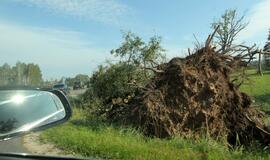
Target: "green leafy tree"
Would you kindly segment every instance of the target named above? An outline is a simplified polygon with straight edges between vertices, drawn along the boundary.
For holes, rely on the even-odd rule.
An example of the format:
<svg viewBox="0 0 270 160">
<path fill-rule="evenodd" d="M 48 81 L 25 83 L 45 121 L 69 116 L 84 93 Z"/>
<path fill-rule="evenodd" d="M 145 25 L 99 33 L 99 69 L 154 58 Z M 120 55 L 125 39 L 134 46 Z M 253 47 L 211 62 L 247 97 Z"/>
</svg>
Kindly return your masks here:
<svg viewBox="0 0 270 160">
<path fill-rule="evenodd" d="M 97 71 L 93 73 L 90 79 L 90 87 L 83 97 L 84 97 L 84 100 L 89 99 L 88 101 L 93 101 L 92 98 L 97 98 L 102 101 L 103 105 L 100 107 L 106 110 L 106 109 L 113 99 L 125 99 L 136 94 L 137 88 L 140 87 L 144 87 L 153 74 L 152 71 L 147 69 L 156 67 L 165 60 L 164 50 L 161 46 L 161 38 L 157 36 L 150 38 L 149 42 L 145 42 L 138 36 L 129 32 L 123 35 L 123 41 L 120 47 L 111 51 L 113 55 L 120 58 L 120 61 L 114 64 L 109 63 L 105 66 L 101 65 L 99 66 Z M 88 95 L 91 94 L 91 96 Z"/>
<path fill-rule="evenodd" d="M 42 76 L 41 71 L 38 65 L 31 63 L 27 65 L 27 84 L 31 85 L 36 86 L 40 85 L 42 82 Z"/>
<path fill-rule="evenodd" d="M 70 78 L 72 77 L 66 78 L 65 83 L 69 86 L 73 86 L 76 81 L 78 81 L 82 82 L 85 86 L 88 82 L 89 84 L 89 76 L 84 74 L 79 74 L 75 76 L 76 77 Z"/>
<path fill-rule="evenodd" d="M 80 81 L 85 84 L 86 83 L 89 81 L 89 76 L 87 75 L 81 74 L 77 74 L 79 75 L 76 75 L 74 79 Z"/>
<path fill-rule="evenodd" d="M 120 57 L 121 61 L 122 62 L 126 63 L 129 65 L 134 65 L 135 67 L 142 68 L 144 73 L 145 78 L 147 78 L 150 74 L 146 69 L 150 67 L 150 68 L 154 68 L 158 66 L 161 62 L 164 62 L 166 58 L 165 55 L 164 51 L 165 51 L 161 46 L 161 37 L 157 36 L 155 36 L 151 37 L 148 43 L 144 42 L 140 37 L 130 32 L 129 32 L 123 35 L 123 37 L 124 41 L 120 47 L 116 49 L 111 51 L 111 55 L 112 54 L 117 57 Z M 128 76 L 130 77 L 130 73 Z"/>
<path fill-rule="evenodd" d="M 128 64 L 132 64 L 139 65 L 140 63 L 140 53 L 143 47 L 144 43 L 141 38 L 130 32 L 129 32 L 123 35 L 124 42 L 122 42 L 121 46 L 118 48 L 114 50 L 114 48 L 111 52 L 111 54 L 115 55 L 116 57 L 120 57 L 122 62 L 123 61 L 126 62 Z"/>
<path fill-rule="evenodd" d="M 139 70 L 137 70 L 135 66 L 129 65 L 126 63 L 121 62 L 116 64 L 112 64 L 106 67 L 102 66 L 99 66 L 99 68 L 92 76 L 90 80 L 92 90 L 96 96 L 104 100 L 109 100 L 113 98 L 124 97 L 133 92 L 133 88 L 132 87 L 129 83 L 129 78 L 131 78 L 137 81 L 140 81 L 140 75 Z M 130 75 L 133 77 L 129 77 L 129 73 L 133 73 Z"/>
<path fill-rule="evenodd" d="M 67 80 L 65 82 L 67 86 L 72 86 L 74 83 L 74 78 L 69 78 L 71 77 L 65 79 Z"/>
<path fill-rule="evenodd" d="M 144 42 L 140 37 L 130 32 L 129 32 L 123 35 L 123 37 L 124 41 L 120 47 L 111 51 L 111 54 L 115 55 L 116 57 L 120 57 L 122 62 L 126 62 L 127 64 L 131 64 L 137 66 L 141 66 L 145 67 L 150 66 L 148 67 L 153 67 L 164 61 L 166 59 L 165 56 L 164 50 L 161 46 L 161 37 L 157 36 L 155 36 L 151 37 L 148 43 Z"/>
<path fill-rule="evenodd" d="M 19 62 L 17 62 L 15 66 L 12 67 L 9 65 L 7 63 L 0 67 L 0 85 L 4 86 L 11 85 L 26 85 L 39 86 L 42 82 L 42 76 L 41 71 L 38 65 L 32 63 L 28 64 Z"/>
<path fill-rule="evenodd" d="M 142 63 L 143 61 L 144 66 L 149 67 L 154 67 L 160 64 L 160 63 L 165 61 L 166 57 L 164 53 L 165 50 L 161 47 L 161 37 L 155 36 L 153 37 L 151 37 L 150 40 L 147 45 L 146 45 L 142 48 L 141 59 Z"/>
<path fill-rule="evenodd" d="M 19 85 L 27 85 L 27 64 L 21 62 L 17 62 L 15 67 L 16 73 L 16 84 Z"/>
<path fill-rule="evenodd" d="M 9 66 L 6 62 L 4 65 L 0 67 L 0 84 L 3 86 L 8 85 L 10 84 L 9 80 L 12 78 L 11 75 L 11 69 L 10 64 Z"/>
</svg>

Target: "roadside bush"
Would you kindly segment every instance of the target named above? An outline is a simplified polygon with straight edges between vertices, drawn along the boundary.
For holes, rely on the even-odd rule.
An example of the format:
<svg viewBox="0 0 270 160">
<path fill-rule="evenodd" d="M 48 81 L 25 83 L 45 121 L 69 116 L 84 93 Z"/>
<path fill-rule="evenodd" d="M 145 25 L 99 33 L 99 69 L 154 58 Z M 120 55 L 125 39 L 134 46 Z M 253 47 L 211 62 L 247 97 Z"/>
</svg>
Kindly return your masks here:
<svg viewBox="0 0 270 160">
<path fill-rule="evenodd" d="M 146 82 L 146 78 L 142 75 L 142 71 L 135 66 L 124 62 L 120 62 L 115 64 L 109 64 L 106 66 L 99 66 L 98 71 L 94 72 L 90 80 L 90 87 L 80 98 L 79 104 L 76 105 L 86 110 L 90 117 L 97 116 L 96 119 L 100 116 L 105 112 L 110 109 L 113 100 L 125 99 L 128 97 L 134 96 L 136 93 L 136 89 L 134 86 L 134 84 L 143 86 Z"/>
<path fill-rule="evenodd" d="M 159 67 L 160 64 L 166 60 L 164 52 L 165 50 L 160 46 L 161 41 L 161 37 L 155 36 L 151 37 L 148 42 L 144 42 L 141 38 L 129 32 L 123 35 L 123 41 L 119 47 L 111 51 L 111 54 L 119 58 L 120 61 L 114 64 L 108 62 L 105 66 L 101 65 L 98 68 L 96 72 L 94 72 L 90 78 L 90 87 L 86 93 L 81 97 L 81 101 L 83 108 L 87 108 L 91 110 L 91 112 L 94 111 L 100 115 L 109 111 L 114 104 L 127 103 L 136 95 L 139 88 L 143 88 L 147 83 L 153 76 L 153 70 Z M 109 121 L 111 119 L 107 117 Z"/>
<path fill-rule="evenodd" d="M 138 68 L 133 65 L 128 64 L 124 62 L 120 62 L 116 64 L 110 64 L 109 66 L 105 67 L 101 66 L 93 75 L 90 79 L 91 87 L 87 93 L 86 93 L 88 96 L 91 95 L 100 99 L 105 103 L 110 102 L 114 98 L 119 98 L 119 97 L 123 98 L 127 96 L 135 93 L 135 88 L 132 84 L 134 83 L 142 85 L 145 83 L 146 79 L 142 76 L 141 77 L 142 72 Z"/>
</svg>

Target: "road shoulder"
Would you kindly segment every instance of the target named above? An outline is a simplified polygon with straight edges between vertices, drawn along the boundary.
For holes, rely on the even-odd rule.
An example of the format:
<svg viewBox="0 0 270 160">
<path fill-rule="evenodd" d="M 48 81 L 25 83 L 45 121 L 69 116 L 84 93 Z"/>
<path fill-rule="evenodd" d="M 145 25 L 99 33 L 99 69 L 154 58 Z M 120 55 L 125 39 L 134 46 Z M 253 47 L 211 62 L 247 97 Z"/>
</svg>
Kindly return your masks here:
<svg viewBox="0 0 270 160">
<path fill-rule="evenodd" d="M 31 154 L 41 155 L 54 156 L 61 156 L 74 157 L 74 155 L 72 154 L 68 154 L 64 152 L 65 151 L 61 149 L 56 147 L 56 146 L 50 143 L 42 143 L 40 139 L 40 132 L 36 132 L 38 133 L 32 133 L 25 136 L 24 136 L 22 140 L 23 142 L 24 147 L 31 152 Z"/>
</svg>

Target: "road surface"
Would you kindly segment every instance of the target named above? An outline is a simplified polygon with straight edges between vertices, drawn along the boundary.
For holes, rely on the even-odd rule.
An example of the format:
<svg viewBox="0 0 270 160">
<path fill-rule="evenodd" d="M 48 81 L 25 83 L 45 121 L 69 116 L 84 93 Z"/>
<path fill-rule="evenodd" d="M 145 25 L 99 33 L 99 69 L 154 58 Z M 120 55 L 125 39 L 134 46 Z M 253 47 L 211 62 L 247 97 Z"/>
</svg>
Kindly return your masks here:
<svg viewBox="0 0 270 160">
<path fill-rule="evenodd" d="M 70 94 L 69 92 L 68 96 L 75 98 L 77 97 L 85 92 L 86 92 L 87 89 L 80 89 L 76 90 L 70 90 Z"/>
<path fill-rule="evenodd" d="M 22 138 L 18 137 L 19 138 L 15 138 L 5 141 L 0 141 L 0 152 L 3 153 L 11 152 L 14 153 L 31 153 L 23 146 L 23 142 Z"/>
</svg>

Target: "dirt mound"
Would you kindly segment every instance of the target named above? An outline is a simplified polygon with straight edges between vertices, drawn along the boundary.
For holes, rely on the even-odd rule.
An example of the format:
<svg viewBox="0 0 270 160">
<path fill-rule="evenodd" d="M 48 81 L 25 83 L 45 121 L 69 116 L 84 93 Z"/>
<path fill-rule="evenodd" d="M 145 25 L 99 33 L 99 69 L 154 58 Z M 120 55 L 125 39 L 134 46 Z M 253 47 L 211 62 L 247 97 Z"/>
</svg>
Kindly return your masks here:
<svg viewBox="0 0 270 160">
<path fill-rule="evenodd" d="M 213 48 L 209 47 L 205 47 L 195 53 L 183 59 L 179 58 L 174 58 L 160 68 L 162 72 L 156 73 L 156 75 L 144 89 L 139 90 L 139 94 L 133 98 L 128 103 L 114 104 L 108 115 L 112 119 L 119 120 L 123 123 L 127 124 L 131 124 L 141 129 L 145 135 L 158 137 L 162 138 L 177 135 L 181 135 L 187 137 L 198 137 L 203 134 L 210 136 L 216 139 L 226 136 L 229 143 L 233 145 L 239 142 L 246 146 L 255 141 L 257 141 L 264 146 L 269 145 L 270 141 L 270 129 L 265 126 L 263 122 L 263 114 L 251 107 L 252 99 L 247 95 L 239 91 L 238 87 L 233 84 L 230 79 L 231 72 L 242 62 L 236 58 L 230 59 L 226 56 L 215 52 Z"/>
</svg>

